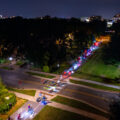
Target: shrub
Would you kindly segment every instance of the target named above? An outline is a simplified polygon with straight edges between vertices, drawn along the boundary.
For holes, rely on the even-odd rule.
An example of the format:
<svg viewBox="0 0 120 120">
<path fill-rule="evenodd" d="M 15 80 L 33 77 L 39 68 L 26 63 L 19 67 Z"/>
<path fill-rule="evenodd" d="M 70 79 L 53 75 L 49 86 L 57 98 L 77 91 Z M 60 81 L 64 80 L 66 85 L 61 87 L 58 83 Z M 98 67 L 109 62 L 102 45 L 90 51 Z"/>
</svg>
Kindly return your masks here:
<svg viewBox="0 0 120 120">
<path fill-rule="evenodd" d="M 16 97 L 13 93 L 9 93 L 8 91 L 2 83 L 0 79 L 0 113 L 6 113 L 16 102 Z"/>
<path fill-rule="evenodd" d="M 12 93 L 8 93 L 6 94 L 2 94 L 4 95 L 0 96 L 0 113 L 6 113 L 16 102 L 16 96 Z"/>
<path fill-rule="evenodd" d="M 43 71 L 45 72 L 49 72 L 50 71 L 48 66 L 43 66 Z"/>
<path fill-rule="evenodd" d="M 20 60 L 16 62 L 16 65 L 20 65 L 19 66 L 23 64 L 24 64 L 24 62 Z"/>
</svg>

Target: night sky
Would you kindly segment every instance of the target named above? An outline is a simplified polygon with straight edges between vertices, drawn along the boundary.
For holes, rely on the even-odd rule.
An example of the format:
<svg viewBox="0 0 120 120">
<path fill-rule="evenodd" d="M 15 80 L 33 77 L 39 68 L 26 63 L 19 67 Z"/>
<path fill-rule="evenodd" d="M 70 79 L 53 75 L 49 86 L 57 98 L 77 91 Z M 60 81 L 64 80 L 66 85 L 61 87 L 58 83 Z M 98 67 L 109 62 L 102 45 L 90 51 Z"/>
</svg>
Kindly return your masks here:
<svg viewBox="0 0 120 120">
<path fill-rule="evenodd" d="M 116 13 L 120 13 L 120 0 L 0 0 L 0 14 L 2 14 L 4 16 L 21 16 L 30 18 L 43 16 L 48 15 L 52 16 L 52 17 L 56 16 L 57 17 L 67 18 L 74 17 L 78 17 L 76 18 L 82 17 L 96 15 L 100 15 L 104 17 L 105 18 L 109 18 L 113 17 Z"/>
</svg>

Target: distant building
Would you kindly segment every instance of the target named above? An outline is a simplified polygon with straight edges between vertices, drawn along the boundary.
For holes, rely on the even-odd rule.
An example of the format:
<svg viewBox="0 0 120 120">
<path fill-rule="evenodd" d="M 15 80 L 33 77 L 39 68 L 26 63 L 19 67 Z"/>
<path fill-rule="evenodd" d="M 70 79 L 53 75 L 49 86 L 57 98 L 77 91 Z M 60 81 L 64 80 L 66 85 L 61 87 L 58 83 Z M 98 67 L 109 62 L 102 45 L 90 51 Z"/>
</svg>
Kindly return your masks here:
<svg viewBox="0 0 120 120">
<path fill-rule="evenodd" d="M 101 36 L 94 38 L 97 39 L 95 40 L 99 42 L 106 43 L 110 42 L 111 38 L 110 35 L 103 35 L 105 36 Z"/>
<path fill-rule="evenodd" d="M 97 20 L 102 21 L 104 19 L 100 16 L 93 16 L 89 17 L 89 20 L 92 21 Z"/>
<path fill-rule="evenodd" d="M 0 19 L 6 19 L 9 18 L 2 15 L 0 15 Z"/>
<path fill-rule="evenodd" d="M 113 25 L 114 21 L 112 20 L 108 20 L 107 23 L 107 27 L 109 28 Z"/>
<path fill-rule="evenodd" d="M 3 15 L 0 15 L 0 19 L 3 19 Z"/>
<path fill-rule="evenodd" d="M 90 22 L 89 17 L 82 17 L 79 19 L 83 22 L 89 22 L 89 20 Z"/>
<path fill-rule="evenodd" d="M 114 22 L 120 21 L 120 14 L 117 14 L 111 19 L 115 21 Z"/>
<path fill-rule="evenodd" d="M 15 16 L 11 16 L 8 18 L 12 18 L 10 19 L 17 17 Z"/>
</svg>

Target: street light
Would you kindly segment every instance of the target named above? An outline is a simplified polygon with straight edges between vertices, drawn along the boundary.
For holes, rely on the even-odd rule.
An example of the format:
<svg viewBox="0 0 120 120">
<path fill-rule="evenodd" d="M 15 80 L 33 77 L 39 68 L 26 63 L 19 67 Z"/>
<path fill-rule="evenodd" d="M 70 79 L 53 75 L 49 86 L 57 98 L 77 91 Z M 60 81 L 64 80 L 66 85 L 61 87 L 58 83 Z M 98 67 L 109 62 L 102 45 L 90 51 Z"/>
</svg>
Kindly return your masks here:
<svg viewBox="0 0 120 120">
<path fill-rule="evenodd" d="M 14 59 L 11 57 L 9 57 L 9 60 L 12 61 Z"/>
<path fill-rule="evenodd" d="M 59 70 L 60 65 L 58 64 L 57 63 L 57 67 Z M 58 73 L 58 72 L 57 70 L 57 75 Z"/>
<path fill-rule="evenodd" d="M 60 83 L 60 79 L 58 79 L 57 82 L 58 85 Z M 60 66 L 58 63 L 57 65 L 58 69 Z M 57 73 L 58 75 L 58 70 Z"/>
<path fill-rule="evenodd" d="M 58 63 L 57 65 L 58 69 L 60 66 Z"/>
</svg>

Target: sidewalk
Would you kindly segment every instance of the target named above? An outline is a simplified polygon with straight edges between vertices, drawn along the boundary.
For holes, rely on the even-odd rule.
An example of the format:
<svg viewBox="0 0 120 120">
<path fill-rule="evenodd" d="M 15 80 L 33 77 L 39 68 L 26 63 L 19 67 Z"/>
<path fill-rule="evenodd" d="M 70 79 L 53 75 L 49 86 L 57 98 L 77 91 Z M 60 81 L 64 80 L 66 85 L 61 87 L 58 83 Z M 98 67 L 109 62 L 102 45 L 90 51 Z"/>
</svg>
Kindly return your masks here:
<svg viewBox="0 0 120 120">
<path fill-rule="evenodd" d="M 9 91 L 15 94 L 16 96 L 21 98 L 24 99 L 35 102 L 36 100 L 34 96 L 32 96 L 20 93 L 12 91 Z"/>
<path fill-rule="evenodd" d="M 29 120 L 34 118 L 42 109 L 42 108 L 45 106 L 38 103 L 31 101 L 26 102 L 21 108 L 20 108 L 9 117 L 13 120 L 16 120 L 19 114 L 21 115 L 21 120 L 28 120 L 29 118 Z M 28 106 L 29 104 L 32 108 L 32 111 L 30 111 L 32 112 L 28 111 Z"/>
<path fill-rule="evenodd" d="M 9 91 L 12 92 L 18 97 L 20 97 L 20 98 L 28 100 L 28 102 L 27 102 L 20 108 L 10 116 L 11 119 L 16 120 L 19 114 L 21 114 L 21 118 L 23 118 L 20 120 L 28 120 L 29 118 L 29 120 L 34 118 L 42 109 L 42 108 L 45 106 L 41 104 L 36 102 L 36 100 L 39 96 L 39 94 L 40 92 L 47 97 L 47 100 L 50 100 L 53 95 L 50 96 L 50 95 L 45 92 L 38 90 L 36 90 L 36 92 L 35 96 L 26 95 L 21 93 L 14 92 L 15 91 Z M 32 108 L 33 113 L 32 111 L 32 113 L 28 111 L 28 105 L 29 103 Z"/>
<path fill-rule="evenodd" d="M 48 106 L 50 106 L 64 110 L 71 112 L 73 112 L 87 117 L 97 120 L 108 120 L 108 119 L 102 116 L 94 114 L 90 112 L 85 111 L 80 109 L 75 108 L 65 105 L 59 103 L 53 102 L 48 104 L 50 105 Z"/>
<path fill-rule="evenodd" d="M 23 99 L 28 99 L 26 100 L 36 102 L 36 100 L 39 96 L 39 94 L 40 92 L 47 97 L 47 101 L 48 99 L 49 101 L 58 95 L 58 96 L 62 96 L 67 98 L 75 100 L 80 101 L 93 107 L 97 109 L 106 113 L 108 113 L 108 112 L 104 110 L 93 105 L 81 100 L 73 98 L 74 97 L 69 97 L 64 95 L 58 94 L 53 95 L 43 91 L 37 90 L 36 91 L 36 92 L 35 96 L 31 96 L 20 93 L 15 92 L 11 91 L 12 92 L 18 97 L 22 98 Z"/>
<path fill-rule="evenodd" d="M 16 96 L 21 98 L 26 99 L 29 101 L 26 103 L 18 110 L 10 117 L 12 118 L 16 118 L 19 113 L 23 113 L 22 114 L 25 112 L 26 112 L 28 104 L 30 103 L 33 107 L 34 105 L 34 109 L 35 113 L 33 117 L 32 115 L 32 119 L 38 112 L 39 114 L 40 110 L 45 106 L 41 106 L 38 102 L 37 104 L 36 99 L 39 95 L 40 90 L 36 90 L 36 92 L 35 96 L 31 96 L 20 93 L 14 92 L 12 93 L 15 93 Z M 65 105 L 58 103 L 51 101 L 53 102 L 48 103 L 49 106 L 53 106 L 53 107 L 68 111 L 82 115 L 96 120 L 106 120 L 108 119 L 102 116 L 98 115 L 97 115 L 93 113 L 89 112 L 79 109 L 75 108 Z M 43 92 L 45 91 L 40 91 L 49 99 L 47 100 L 50 100 L 56 96 L 57 94 L 54 96 L 53 95 L 49 96 L 49 94 L 47 97 L 47 93 Z M 103 111 L 102 109 L 101 111 Z M 38 111 L 35 111 L 36 110 Z"/>
<path fill-rule="evenodd" d="M 50 94 L 44 91 L 40 90 L 36 90 L 35 96 L 32 96 L 20 93 L 12 91 L 9 91 L 15 94 L 16 96 L 21 98 L 24 99 L 31 101 L 36 102 L 36 100 L 39 96 L 40 91 L 41 92 L 43 96 L 44 94 L 47 98 L 47 100 L 49 100 L 55 95 L 51 94 Z"/>
</svg>

